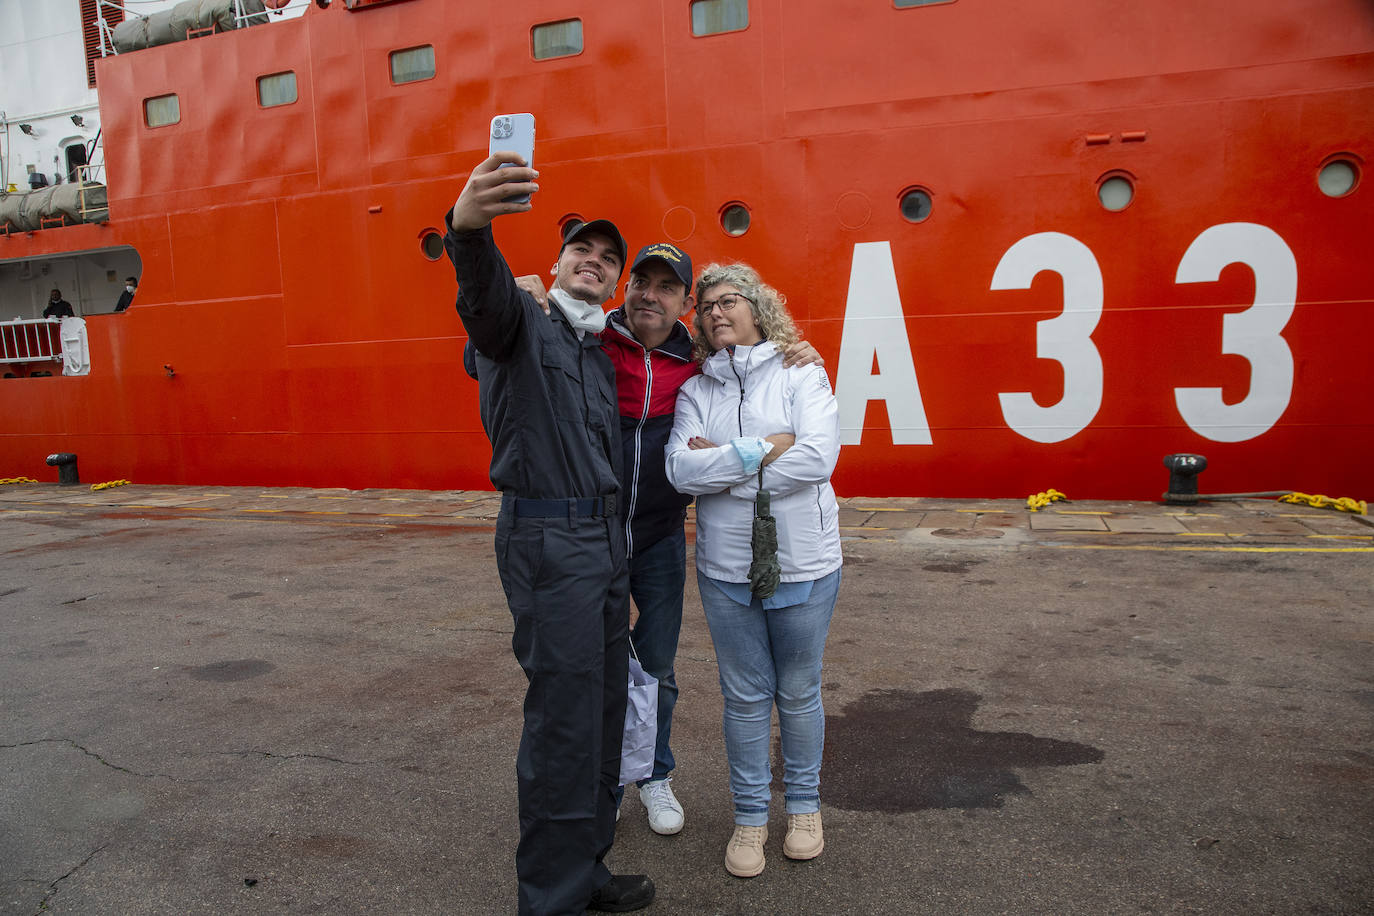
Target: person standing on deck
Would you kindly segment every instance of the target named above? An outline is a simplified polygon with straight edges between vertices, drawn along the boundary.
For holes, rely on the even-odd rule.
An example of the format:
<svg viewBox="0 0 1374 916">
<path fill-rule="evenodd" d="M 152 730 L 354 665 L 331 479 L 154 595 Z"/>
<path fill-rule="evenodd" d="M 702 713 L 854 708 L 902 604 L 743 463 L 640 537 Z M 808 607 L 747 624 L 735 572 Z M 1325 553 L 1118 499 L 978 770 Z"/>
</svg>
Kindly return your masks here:
<svg viewBox="0 0 1374 916">
<path fill-rule="evenodd" d="M 626 245 L 614 224 L 606 220 L 570 223 L 564 231 L 551 297 L 558 307 L 546 315 L 533 298 L 519 290 L 493 238 L 490 222 L 497 216 L 530 211 L 532 204 L 509 199 L 538 191 L 537 173 L 514 153 L 496 153 L 477 166 L 446 219 L 445 247 L 460 285 L 456 308 L 474 346 L 482 421 L 492 445 L 491 480 L 503 493 L 495 540 L 497 565 L 514 621 L 513 650 L 528 680 L 517 769 L 521 834 L 516 857 L 520 914 L 580 914 L 584 908 L 620 912 L 646 907 L 654 897 L 653 883 L 644 875 L 612 876 L 602 861 L 614 841 L 619 766 L 628 676 L 628 579 L 625 536 L 618 508 L 620 447 L 613 369 L 595 334 L 605 325 L 601 306 L 613 292 L 626 261 Z"/>
</svg>

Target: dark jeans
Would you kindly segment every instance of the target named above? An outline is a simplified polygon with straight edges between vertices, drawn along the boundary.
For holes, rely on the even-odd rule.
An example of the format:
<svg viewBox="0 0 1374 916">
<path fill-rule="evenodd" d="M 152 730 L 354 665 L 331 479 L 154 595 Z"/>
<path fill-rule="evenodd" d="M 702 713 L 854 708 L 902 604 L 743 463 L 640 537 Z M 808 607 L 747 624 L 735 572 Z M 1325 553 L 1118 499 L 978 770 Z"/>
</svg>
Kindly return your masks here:
<svg viewBox="0 0 1374 916">
<path fill-rule="evenodd" d="M 520 914 L 547 916 L 581 915 L 592 894 L 612 877 L 602 861 L 614 841 L 616 802 L 628 679 L 628 582 L 623 533 L 619 518 L 516 518 L 504 508 L 498 519 L 495 543 L 498 569 L 514 621 L 513 650 L 529 681 L 524 703 L 524 724 L 517 761 L 520 837 L 516 855 Z"/>
<path fill-rule="evenodd" d="M 672 715 L 678 695 L 674 666 L 682 619 L 685 578 L 685 531 L 680 528 L 636 555 L 630 562 L 630 593 L 640 614 L 630 636 L 644 670 L 659 681 L 657 718 L 658 727 L 652 780 L 662 779 L 673 771 L 675 762 L 670 746 Z"/>
</svg>

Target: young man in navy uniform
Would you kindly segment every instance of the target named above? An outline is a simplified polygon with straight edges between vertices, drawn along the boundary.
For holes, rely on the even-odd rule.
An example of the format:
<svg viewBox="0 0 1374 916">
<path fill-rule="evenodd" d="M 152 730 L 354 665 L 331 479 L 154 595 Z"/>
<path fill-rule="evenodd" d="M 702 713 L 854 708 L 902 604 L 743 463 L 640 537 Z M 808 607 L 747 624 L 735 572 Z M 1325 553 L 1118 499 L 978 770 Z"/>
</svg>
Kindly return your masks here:
<svg viewBox="0 0 1374 916">
<path fill-rule="evenodd" d="M 613 843 L 628 671 L 628 582 L 625 535 L 618 508 L 621 449 L 614 371 L 596 333 L 605 326 L 601 305 L 610 297 L 626 264 L 626 246 L 617 228 L 606 219 L 568 225 L 562 238 L 548 314 L 517 286 L 492 236 L 490 223 L 495 216 L 530 211 L 531 204 L 510 199 L 537 191 L 536 175 L 516 154 L 496 153 L 475 168 L 448 217 L 445 244 L 460 286 L 456 308 L 473 344 L 482 421 L 492 445 L 491 481 L 503 494 L 496 534 L 496 562 L 514 621 L 513 651 L 529 679 L 517 768 L 520 816 L 517 868 L 520 914 L 580 914 L 586 909 L 620 912 L 643 908 L 653 900 L 654 886 L 646 876 L 612 876 L 602 861 Z"/>
</svg>

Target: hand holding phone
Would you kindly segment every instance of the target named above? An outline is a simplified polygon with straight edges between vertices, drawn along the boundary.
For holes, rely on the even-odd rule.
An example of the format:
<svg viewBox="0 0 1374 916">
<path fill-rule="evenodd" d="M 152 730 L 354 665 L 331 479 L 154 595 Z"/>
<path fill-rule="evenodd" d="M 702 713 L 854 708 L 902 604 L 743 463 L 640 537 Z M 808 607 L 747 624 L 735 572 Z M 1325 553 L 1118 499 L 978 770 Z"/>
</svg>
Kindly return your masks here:
<svg viewBox="0 0 1374 916">
<path fill-rule="evenodd" d="M 530 113 L 496 115 L 491 122 L 489 136 L 489 153 L 504 152 L 515 152 L 524 158 L 526 166 L 533 168 L 533 161 L 535 130 L 534 116 Z M 528 194 L 505 198 L 505 202 L 527 203 L 530 198 Z M 503 168 L 511 164 L 503 164 Z"/>
</svg>

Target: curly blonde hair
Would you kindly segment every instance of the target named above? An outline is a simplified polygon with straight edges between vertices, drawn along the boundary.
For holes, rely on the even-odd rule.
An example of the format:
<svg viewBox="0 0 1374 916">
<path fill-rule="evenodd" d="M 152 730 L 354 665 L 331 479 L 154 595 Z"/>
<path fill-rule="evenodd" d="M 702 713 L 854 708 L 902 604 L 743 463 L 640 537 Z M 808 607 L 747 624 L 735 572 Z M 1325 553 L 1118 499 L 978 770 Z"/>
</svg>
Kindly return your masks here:
<svg viewBox="0 0 1374 916">
<path fill-rule="evenodd" d="M 732 286 L 751 302 L 751 310 L 763 337 L 783 348 L 800 341 L 800 334 L 786 307 L 786 298 L 780 292 L 764 283 L 756 270 L 747 264 L 737 262 L 730 264 L 711 263 L 704 268 L 697 281 L 695 291 L 696 301 L 700 302 L 704 293 L 717 285 L 727 284 Z M 702 327 L 700 314 L 694 314 L 693 355 L 699 361 L 703 361 L 715 351 L 708 344 Z"/>
</svg>

